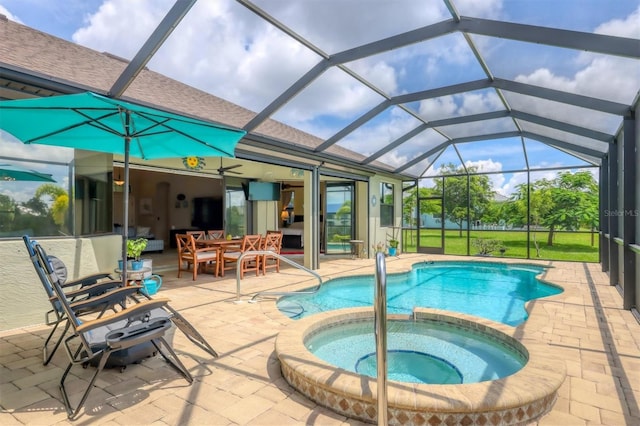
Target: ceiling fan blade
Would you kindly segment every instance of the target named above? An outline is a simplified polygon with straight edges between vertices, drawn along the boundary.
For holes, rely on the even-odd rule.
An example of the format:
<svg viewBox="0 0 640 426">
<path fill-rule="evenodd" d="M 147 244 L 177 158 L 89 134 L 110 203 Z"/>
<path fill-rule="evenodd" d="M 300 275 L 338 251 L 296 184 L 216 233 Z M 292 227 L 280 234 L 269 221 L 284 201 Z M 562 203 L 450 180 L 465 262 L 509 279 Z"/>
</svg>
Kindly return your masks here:
<svg viewBox="0 0 640 426">
<path fill-rule="evenodd" d="M 237 164 L 233 165 L 224 167 L 220 167 L 219 171 L 220 170 L 229 171 L 229 170 L 234 169 L 240 167 L 242 167 L 242 164 Z"/>
<path fill-rule="evenodd" d="M 243 173 L 238 171 L 228 170 L 224 170 L 224 173 L 229 173 L 238 175 L 242 175 Z"/>
<path fill-rule="evenodd" d="M 242 167 L 242 164 L 238 164 L 227 166 L 222 166 L 222 163 L 221 166 L 217 169 L 218 173 L 222 176 L 226 173 L 230 173 L 240 175 L 243 173 L 237 171 L 232 170 L 239 167 Z"/>
</svg>

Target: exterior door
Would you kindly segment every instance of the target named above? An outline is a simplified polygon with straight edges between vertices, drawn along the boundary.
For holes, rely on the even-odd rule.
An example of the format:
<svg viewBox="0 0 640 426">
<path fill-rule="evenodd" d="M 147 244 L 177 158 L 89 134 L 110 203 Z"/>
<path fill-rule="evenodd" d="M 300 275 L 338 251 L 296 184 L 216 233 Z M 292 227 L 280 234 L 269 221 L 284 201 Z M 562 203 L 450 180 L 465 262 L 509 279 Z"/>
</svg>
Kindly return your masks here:
<svg viewBox="0 0 640 426">
<path fill-rule="evenodd" d="M 326 184 L 324 210 L 325 237 L 324 249 L 326 254 L 346 254 L 351 252 L 351 247 L 349 241 L 354 238 L 354 217 L 353 213 L 354 187 L 353 183 L 335 182 Z"/>
<path fill-rule="evenodd" d="M 227 184 L 225 191 L 225 202 L 224 206 L 225 212 L 225 220 L 224 227 L 226 235 L 239 236 L 244 236 L 247 232 L 247 205 L 244 190 L 241 185 L 231 185 Z"/>
<path fill-rule="evenodd" d="M 443 201 L 442 197 L 418 198 L 418 235 L 417 252 L 421 253 L 444 254 L 444 216 Z"/>
</svg>

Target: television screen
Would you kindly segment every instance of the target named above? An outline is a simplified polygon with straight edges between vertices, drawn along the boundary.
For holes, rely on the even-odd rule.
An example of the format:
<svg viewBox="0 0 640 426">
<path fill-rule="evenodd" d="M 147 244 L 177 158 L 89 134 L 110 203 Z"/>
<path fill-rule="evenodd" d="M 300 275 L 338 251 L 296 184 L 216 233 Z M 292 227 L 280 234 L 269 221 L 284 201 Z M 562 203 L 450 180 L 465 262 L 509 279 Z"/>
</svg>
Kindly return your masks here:
<svg viewBox="0 0 640 426">
<path fill-rule="evenodd" d="M 280 183 L 250 181 L 248 185 L 248 195 L 247 199 L 251 201 L 276 201 L 280 200 Z"/>
<path fill-rule="evenodd" d="M 223 229 L 223 204 L 221 198 L 211 197 L 199 197 L 192 200 L 192 215 L 191 226 L 204 230 L 209 229 Z"/>
</svg>

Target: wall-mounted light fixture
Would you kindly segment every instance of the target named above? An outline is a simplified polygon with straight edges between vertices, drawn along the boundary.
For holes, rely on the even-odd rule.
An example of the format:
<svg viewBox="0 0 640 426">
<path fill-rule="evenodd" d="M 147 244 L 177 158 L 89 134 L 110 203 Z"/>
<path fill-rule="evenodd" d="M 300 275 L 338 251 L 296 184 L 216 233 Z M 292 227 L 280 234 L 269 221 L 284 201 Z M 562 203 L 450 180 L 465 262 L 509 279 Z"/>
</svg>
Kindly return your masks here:
<svg viewBox="0 0 640 426">
<path fill-rule="evenodd" d="M 119 186 L 123 186 L 125 182 L 123 181 L 125 180 L 121 179 L 120 173 L 119 171 L 117 178 L 114 179 L 114 184 Z"/>
</svg>

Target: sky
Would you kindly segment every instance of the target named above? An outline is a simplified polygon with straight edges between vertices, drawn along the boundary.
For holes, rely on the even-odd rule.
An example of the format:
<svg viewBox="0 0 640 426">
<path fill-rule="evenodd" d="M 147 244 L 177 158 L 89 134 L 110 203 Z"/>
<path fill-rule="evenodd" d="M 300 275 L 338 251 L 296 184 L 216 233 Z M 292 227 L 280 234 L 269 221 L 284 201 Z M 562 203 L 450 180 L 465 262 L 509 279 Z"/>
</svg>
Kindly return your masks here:
<svg viewBox="0 0 640 426">
<path fill-rule="evenodd" d="M 253 0 L 255 4 L 317 47 L 321 53 L 312 52 L 233 0 L 199 0 L 149 63 L 151 69 L 257 112 L 262 109 L 318 62 L 322 53 L 331 54 L 451 18 L 442 0 L 309 0 L 294 2 L 287 0 Z M 473 35 L 472 39 L 494 76 L 629 104 L 640 86 L 640 68 L 635 60 Z M 131 59 L 172 5 L 173 0 L 0 0 L 0 11 L 10 19 L 84 46 Z M 463 36 L 456 33 L 344 64 L 351 72 L 364 77 L 388 97 L 486 77 Z M 640 39 L 640 0 L 453 0 L 460 15 Z M 383 97 L 338 68 L 331 68 L 275 113 L 272 118 L 326 139 L 382 101 Z M 393 107 L 337 143 L 341 146 L 369 155 L 416 126 L 419 121 L 404 109 Z M 486 90 L 431 99 L 407 105 L 411 112 L 429 120 L 501 110 L 504 106 L 494 90 Z M 567 122 L 612 134 L 617 130 L 619 118 L 572 109 L 550 101 L 530 105 L 530 99 L 511 93 L 505 95 L 512 108 L 533 108 L 537 114 L 550 118 L 566 116 Z M 488 171 L 509 170 L 524 161 L 519 137 L 483 144 L 481 152 L 460 144 L 462 159 Z M 430 129 L 380 159 L 397 167 L 408 162 L 420 147 L 442 141 L 443 137 Z M 565 154 L 554 156 L 550 150 L 533 144 L 528 157 L 532 167 L 586 164 Z M 476 131 L 479 125 L 489 133 L 506 130 L 513 121 L 504 119 L 445 128 L 448 136 L 463 137 Z M 499 192 L 507 193 L 515 186 L 518 175 L 504 174 L 493 179 Z M 437 167 L 451 155 L 447 150 L 433 166 Z"/>
</svg>

